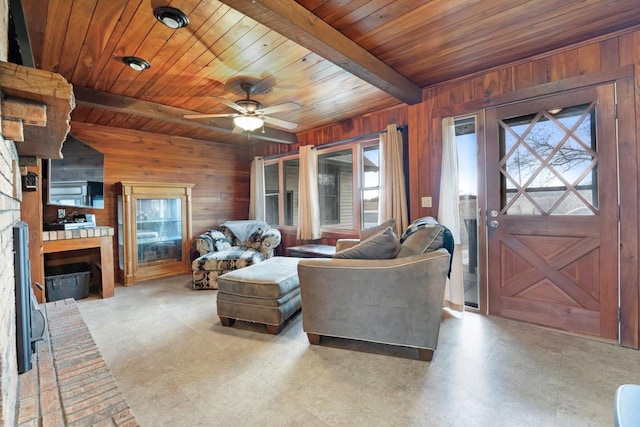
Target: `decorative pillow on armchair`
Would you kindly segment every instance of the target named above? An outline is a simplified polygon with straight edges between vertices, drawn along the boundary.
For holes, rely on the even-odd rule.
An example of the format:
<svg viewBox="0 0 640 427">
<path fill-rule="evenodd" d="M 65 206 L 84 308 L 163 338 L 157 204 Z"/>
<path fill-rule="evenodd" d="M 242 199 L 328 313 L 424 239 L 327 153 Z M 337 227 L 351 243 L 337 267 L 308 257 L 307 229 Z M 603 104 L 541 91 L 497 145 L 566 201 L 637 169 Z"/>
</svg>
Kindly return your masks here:
<svg viewBox="0 0 640 427">
<path fill-rule="evenodd" d="M 354 246 L 336 253 L 333 256 L 333 258 L 351 259 L 389 259 L 394 258 L 400 250 L 400 244 L 392 228 L 389 227 Z"/>
<path fill-rule="evenodd" d="M 216 251 L 220 251 L 227 250 L 231 249 L 231 243 L 229 239 L 221 232 L 216 230 L 209 230 L 209 235 L 210 233 L 213 243 L 213 245 Z"/>
</svg>

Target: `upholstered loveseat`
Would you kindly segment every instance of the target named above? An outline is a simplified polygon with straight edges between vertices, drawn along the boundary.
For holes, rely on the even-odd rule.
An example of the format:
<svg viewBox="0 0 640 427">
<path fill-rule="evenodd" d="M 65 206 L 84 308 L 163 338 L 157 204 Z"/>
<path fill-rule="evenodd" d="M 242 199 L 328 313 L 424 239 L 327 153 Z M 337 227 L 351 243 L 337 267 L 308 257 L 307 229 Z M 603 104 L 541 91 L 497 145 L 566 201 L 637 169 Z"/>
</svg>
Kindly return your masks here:
<svg viewBox="0 0 640 427">
<path fill-rule="evenodd" d="M 258 263 L 274 256 L 274 249 L 281 243 L 281 235 L 278 229 L 271 228 L 265 221 L 247 220 L 245 221 L 228 221 L 220 225 L 218 230 L 210 230 L 196 237 L 193 242 L 193 247 L 195 254 L 195 258 L 192 263 L 192 288 L 197 289 L 218 289 L 217 282 L 218 276 L 231 271 Z"/>
<path fill-rule="evenodd" d="M 453 251 L 453 239 L 450 231 L 432 218 L 426 217 L 413 222 L 398 240 L 391 226 L 375 234 L 357 245 L 338 251 L 333 259 L 301 259 L 298 264 L 298 271 L 302 302 L 303 328 L 312 344 L 319 344 L 322 336 L 329 336 L 417 348 L 419 359 L 430 361 L 436 348 L 439 333 L 446 280 L 450 270 L 450 261 Z"/>
</svg>

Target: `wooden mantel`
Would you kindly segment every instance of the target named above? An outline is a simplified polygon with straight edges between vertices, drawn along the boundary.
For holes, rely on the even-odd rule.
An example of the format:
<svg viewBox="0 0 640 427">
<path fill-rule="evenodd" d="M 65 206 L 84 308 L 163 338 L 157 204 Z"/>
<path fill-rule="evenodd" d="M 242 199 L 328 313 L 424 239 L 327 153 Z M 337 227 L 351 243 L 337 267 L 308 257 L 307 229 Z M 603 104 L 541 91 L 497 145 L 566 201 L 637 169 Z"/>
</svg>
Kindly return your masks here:
<svg viewBox="0 0 640 427">
<path fill-rule="evenodd" d="M 11 122 L 11 126 L 2 126 L 13 135 L 5 138 L 15 140 L 18 154 L 22 156 L 34 156 L 46 159 L 62 159 L 62 145 L 70 129 L 70 115 L 75 106 L 75 100 L 72 85 L 59 74 L 6 62 L 0 62 L 0 89 L 3 99 L 10 98 L 13 106 L 22 102 L 25 108 L 13 108 L 13 113 L 1 111 L 3 121 Z M 44 121 L 38 119 L 34 120 L 34 110 L 37 114 L 42 110 L 46 111 L 46 117 Z M 21 136 L 19 127 L 24 128 Z M 18 142 L 22 136 L 23 142 Z"/>
</svg>

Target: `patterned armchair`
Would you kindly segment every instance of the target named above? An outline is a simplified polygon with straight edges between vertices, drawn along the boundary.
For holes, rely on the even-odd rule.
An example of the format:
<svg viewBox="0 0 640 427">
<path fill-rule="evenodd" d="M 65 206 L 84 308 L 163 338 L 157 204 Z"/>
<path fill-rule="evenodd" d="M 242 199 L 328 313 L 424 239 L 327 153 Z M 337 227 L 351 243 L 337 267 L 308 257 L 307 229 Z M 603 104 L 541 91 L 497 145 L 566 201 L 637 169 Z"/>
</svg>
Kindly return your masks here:
<svg viewBox="0 0 640 427">
<path fill-rule="evenodd" d="M 281 235 L 278 229 L 271 228 L 265 221 L 247 220 L 245 221 L 228 221 L 220 225 L 219 230 L 210 230 L 196 237 L 193 242 L 193 247 L 196 253 L 196 257 L 192 263 L 192 288 L 197 289 L 218 289 L 217 280 L 219 276 L 227 272 L 252 265 L 274 256 L 274 249 L 281 243 Z"/>
</svg>

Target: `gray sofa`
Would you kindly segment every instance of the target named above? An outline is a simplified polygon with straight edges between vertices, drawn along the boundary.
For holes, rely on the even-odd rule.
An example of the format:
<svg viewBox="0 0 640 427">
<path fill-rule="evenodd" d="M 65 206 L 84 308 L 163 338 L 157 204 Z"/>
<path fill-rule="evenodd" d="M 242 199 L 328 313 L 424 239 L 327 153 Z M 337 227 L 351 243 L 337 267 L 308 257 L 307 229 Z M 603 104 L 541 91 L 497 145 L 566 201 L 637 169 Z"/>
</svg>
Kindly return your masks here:
<svg viewBox="0 0 640 427">
<path fill-rule="evenodd" d="M 341 259 L 302 259 L 298 265 L 298 271 L 302 301 L 303 328 L 312 344 L 319 344 L 322 336 L 339 337 L 416 348 L 420 359 L 430 361 L 437 346 L 446 278 L 450 271 L 450 259 L 453 252 L 453 239 L 449 230 L 427 216 L 416 221 L 403 233 L 394 257 L 387 252 L 384 259 L 366 259 L 366 251 L 362 251 L 362 246 L 381 235 L 379 233 L 355 246 L 336 253 Z M 343 254 L 351 250 L 356 254 Z M 380 252 L 380 245 L 374 250 Z"/>
<path fill-rule="evenodd" d="M 281 234 L 278 229 L 271 228 L 265 221 L 251 220 L 237 220 L 223 222 L 217 230 L 210 230 L 196 237 L 193 242 L 193 247 L 195 254 L 195 258 L 192 262 L 192 288 L 197 289 L 218 289 L 217 280 L 220 275 L 238 269 L 254 265 L 274 256 L 274 249 L 281 243 Z"/>
</svg>

